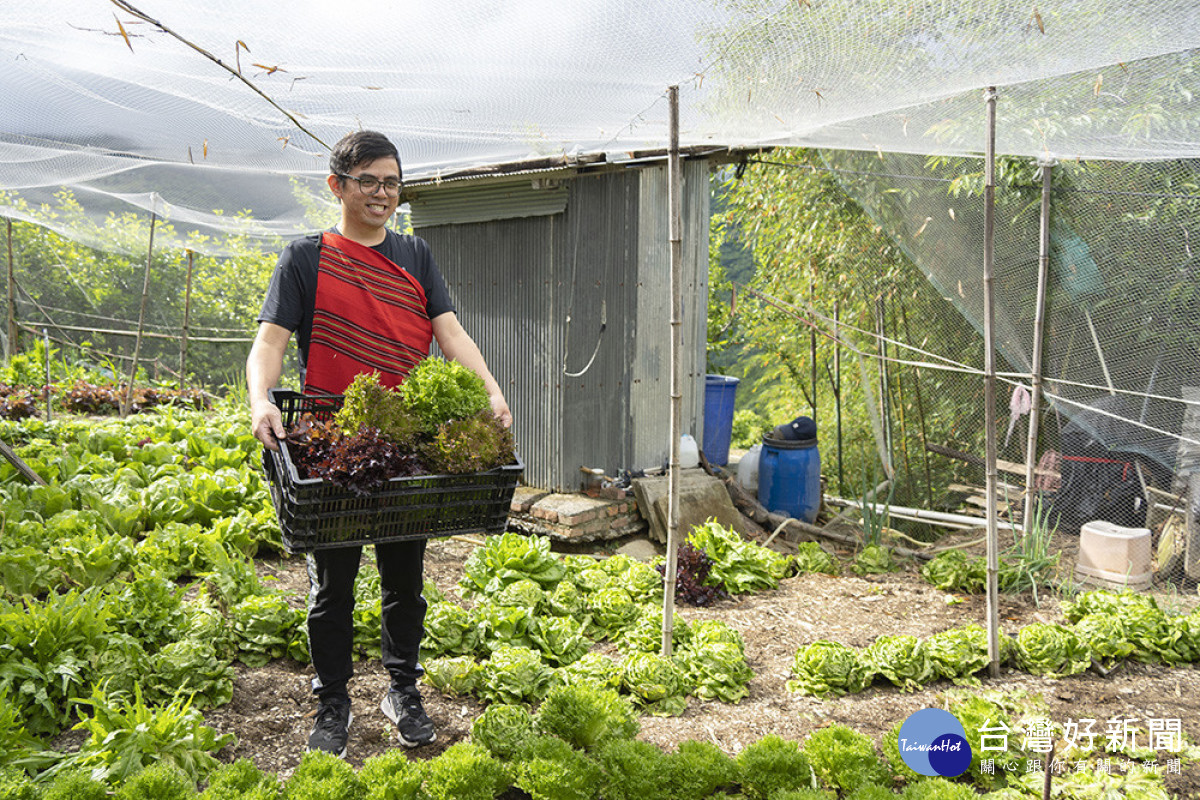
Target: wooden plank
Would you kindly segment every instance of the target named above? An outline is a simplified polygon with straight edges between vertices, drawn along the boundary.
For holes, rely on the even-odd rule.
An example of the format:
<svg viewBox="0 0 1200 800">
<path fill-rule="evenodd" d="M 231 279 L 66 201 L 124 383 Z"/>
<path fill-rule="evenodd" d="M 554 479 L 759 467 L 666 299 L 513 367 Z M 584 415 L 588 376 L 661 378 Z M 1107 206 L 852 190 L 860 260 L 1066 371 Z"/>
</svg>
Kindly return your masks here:
<svg viewBox="0 0 1200 800">
<path fill-rule="evenodd" d="M 11 464 L 16 468 L 19 473 L 31 482 L 40 485 L 46 485 L 47 482 L 38 474 L 5 443 L 0 440 L 0 454 Z"/>
</svg>

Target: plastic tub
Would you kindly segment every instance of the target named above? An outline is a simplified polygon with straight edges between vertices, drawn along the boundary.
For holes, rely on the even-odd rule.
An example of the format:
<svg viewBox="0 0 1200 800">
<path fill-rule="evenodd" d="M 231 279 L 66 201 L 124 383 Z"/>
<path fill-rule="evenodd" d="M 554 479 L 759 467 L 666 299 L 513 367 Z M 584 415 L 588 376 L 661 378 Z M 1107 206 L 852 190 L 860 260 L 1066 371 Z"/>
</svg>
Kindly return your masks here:
<svg viewBox="0 0 1200 800">
<path fill-rule="evenodd" d="M 1123 527 L 1107 521 L 1100 520 L 1085 523 L 1080 529 L 1080 543 L 1076 571 L 1081 581 L 1120 591 L 1126 588 L 1139 590 L 1149 588 L 1152 581 L 1151 558 L 1151 537 L 1149 529 Z"/>
<path fill-rule="evenodd" d="M 782 440 L 764 437 L 758 465 L 758 497 L 761 504 L 770 512 L 779 513 L 810 523 L 815 520 L 819 511 L 821 496 L 819 447 L 816 439 L 798 440 Z"/>
</svg>

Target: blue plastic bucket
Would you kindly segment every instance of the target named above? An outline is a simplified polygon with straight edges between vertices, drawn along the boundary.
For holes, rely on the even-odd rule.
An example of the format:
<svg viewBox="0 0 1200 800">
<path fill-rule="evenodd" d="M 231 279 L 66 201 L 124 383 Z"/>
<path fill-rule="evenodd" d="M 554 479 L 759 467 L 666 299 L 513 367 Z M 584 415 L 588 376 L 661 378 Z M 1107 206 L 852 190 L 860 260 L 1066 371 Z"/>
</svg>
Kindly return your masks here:
<svg viewBox="0 0 1200 800">
<path fill-rule="evenodd" d="M 810 523 L 816 519 L 820 505 L 820 459 L 817 439 L 791 441 L 764 437 L 763 444 L 759 459 L 758 496 L 760 503 L 770 512 L 785 514 L 790 517 Z"/>
<path fill-rule="evenodd" d="M 730 376 L 708 374 L 706 378 L 702 451 L 710 464 L 724 465 L 728 463 L 736 389 L 740 379 Z"/>
</svg>

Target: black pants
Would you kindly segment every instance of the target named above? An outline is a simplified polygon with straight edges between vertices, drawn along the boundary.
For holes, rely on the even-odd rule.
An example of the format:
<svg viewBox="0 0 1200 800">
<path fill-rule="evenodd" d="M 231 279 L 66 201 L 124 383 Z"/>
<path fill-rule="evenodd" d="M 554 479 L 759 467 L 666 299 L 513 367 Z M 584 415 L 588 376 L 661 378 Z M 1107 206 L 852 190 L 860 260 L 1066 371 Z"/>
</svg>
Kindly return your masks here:
<svg viewBox="0 0 1200 800">
<path fill-rule="evenodd" d="M 353 589 L 362 554 L 361 546 L 315 550 L 307 554 L 310 588 L 307 623 L 311 656 L 316 675 L 313 681 L 313 692 L 323 699 L 348 697 L 347 684 L 353 673 L 353 613 L 355 602 Z M 382 607 L 382 661 L 390 676 L 393 690 L 412 687 L 423 672 L 418 660 L 427 603 L 422 595 L 425 540 L 374 544 L 381 581 Z"/>
</svg>

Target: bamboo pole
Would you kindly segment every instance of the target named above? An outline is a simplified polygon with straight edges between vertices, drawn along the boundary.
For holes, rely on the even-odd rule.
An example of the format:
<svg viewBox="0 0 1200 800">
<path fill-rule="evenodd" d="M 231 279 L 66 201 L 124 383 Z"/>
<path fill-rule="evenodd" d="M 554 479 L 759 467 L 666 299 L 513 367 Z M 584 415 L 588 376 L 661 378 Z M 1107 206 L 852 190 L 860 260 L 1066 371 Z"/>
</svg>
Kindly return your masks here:
<svg viewBox="0 0 1200 800">
<path fill-rule="evenodd" d="M 840 320 L 840 301 L 835 301 L 834 310 L 834 342 L 835 346 L 834 359 L 835 404 L 839 492 L 845 494 L 843 459 L 842 397 L 841 386 L 841 350 L 839 324 Z"/>
<path fill-rule="evenodd" d="M 811 417 L 815 424 L 818 420 L 817 395 L 818 367 L 817 362 L 817 327 L 813 325 L 810 331 L 810 369 L 811 399 Z M 810 284 L 810 305 L 815 307 L 816 281 L 815 269 Z"/>
<path fill-rule="evenodd" d="M 16 354 L 18 341 L 18 331 L 16 323 L 16 308 L 12 223 L 11 218 L 6 218 L 7 246 L 7 342 L 6 358 Z"/>
<path fill-rule="evenodd" d="M 52 417 L 51 403 L 52 399 L 52 393 L 51 382 L 52 378 L 51 367 L 51 348 L 48 329 L 43 327 L 42 331 L 44 348 L 45 380 L 44 390 L 46 401 L 46 405 L 45 414 L 47 422 L 51 421 Z"/>
<path fill-rule="evenodd" d="M 682 183 L 679 147 L 679 112 L 678 85 L 668 88 L 669 113 L 668 185 L 671 316 L 670 439 L 670 454 L 668 484 L 667 560 L 665 564 L 662 634 L 662 655 L 669 658 L 672 653 L 674 605 L 677 563 L 678 531 L 680 518 L 679 499 L 679 463 L 682 414 L 682 209 L 681 193 Z"/>
<path fill-rule="evenodd" d="M 928 504 L 932 507 L 934 501 L 932 487 L 932 479 L 928 447 L 928 439 L 921 387 L 921 373 L 919 367 L 914 367 L 915 378 L 914 383 L 920 434 L 921 438 L 923 462 L 926 480 Z M 901 316 L 905 329 L 905 335 L 911 345 L 912 339 L 911 331 L 907 315 L 906 306 L 900 302 Z"/>
<path fill-rule="evenodd" d="M 989 673 L 994 679 L 1000 676 L 998 590 L 999 553 L 997 522 L 997 454 L 995 397 L 996 393 L 996 375 L 994 337 L 994 278 L 993 269 L 994 245 L 995 157 L 996 111 L 997 92 L 994 86 L 986 89 L 986 140 L 984 208 L 983 279 L 984 354 L 985 452 L 987 535 L 987 596 Z"/>
<path fill-rule="evenodd" d="M 121 404 L 120 414 L 123 418 L 128 415 L 131 408 L 134 385 L 139 362 L 142 341 L 145 328 L 145 316 L 149 291 L 153 249 L 153 243 L 157 217 L 157 213 L 152 211 L 148 241 L 148 247 L 142 295 L 140 305 L 137 335 L 135 341 L 134 355 L 131 364 L 127 389 Z"/>
<path fill-rule="evenodd" d="M 194 263 L 194 251 L 187 249 L 187 268 L 184 311 L 182 331 L 180 362 L 180 389 L 185 388 L 187 371 L 186 367 L 188 354 L 190 323 L 190 311 Z"/>
<path fill-rule="evenodd" d="M 1034 506 L 1035 496 L 1034 487 L 1039 427 L 1039 411 L 1042 393 L 1043 347 L 1046 295 L 1049 265 L 1050 235 L 1050 205 L 1053 161 L 1047 159 L 1041 163 L 1042 171 L 1042 187 L 1040 217 L 1039 266 L 1032 348 L 1031 379 L 1031 407 L 1026 446 L 1025 500 L 1022 521 L 1024 530 L 1028 531 L 1034 516 Z"/>
</svg>

